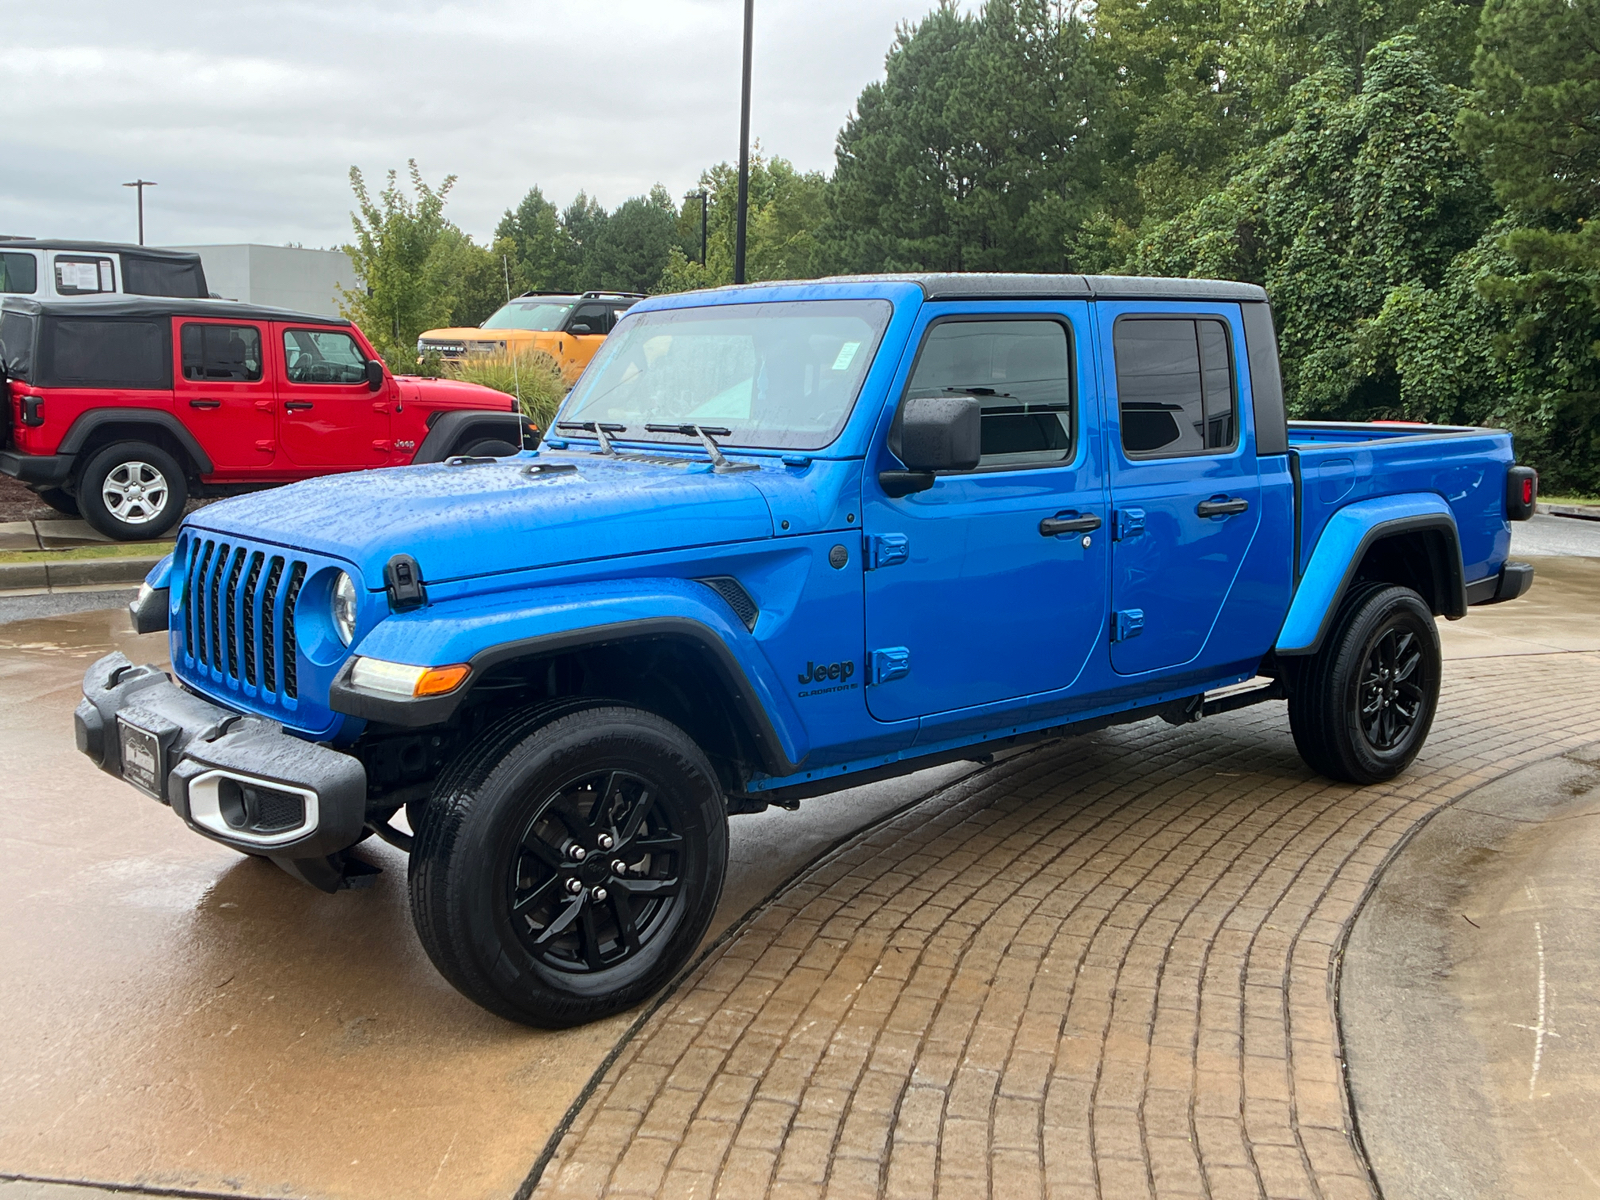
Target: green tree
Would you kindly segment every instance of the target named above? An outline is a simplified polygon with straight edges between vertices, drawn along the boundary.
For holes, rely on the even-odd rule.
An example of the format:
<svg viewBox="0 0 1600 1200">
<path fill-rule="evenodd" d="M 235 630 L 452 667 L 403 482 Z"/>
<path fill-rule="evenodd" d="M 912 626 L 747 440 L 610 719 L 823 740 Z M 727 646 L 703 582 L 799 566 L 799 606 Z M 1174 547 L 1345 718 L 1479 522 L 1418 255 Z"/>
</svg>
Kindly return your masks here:
<svg viewBox="0 0 1600 1200">
<path fill-rule="evenodd" d="M 443 210 L 456 176 L 447 176 L 436 189 L 424 182 L 415 160 L 408 160 L 412 196 L 399 185 L 396 170 L 388 171 L 386 186 L 374 200 L 358 167 L 351 166 L 350 179 L 358 209 L 351 215 L 356 241 L 341 248 L 352 258 L 361 287 L 344 291 L 341 312 L 357 324 L 392 367 L 400 368 L 414 361 L 416 339 L 423 331 L 448 323 L 456 302 L 460 255 L 459 232 L 444 219 Z"/>
<path fill-rule="evenodd" d="M 507 210 L 495 231 L 496 245 L 503 240 L 511 243 L 512 287 L 516 293 L 527 290 L 558 290 L 571 287 L 569 279 L 573 257 L 569 238 L 556 206 L 545 198 L 540 188 L 532 187 L 514 210 Z"/>
<path fill-rule="evenodd" d="M 658 183 L 647 196 L 630 198 L 598 225 L 590 241 L 585 277 L 593 279 L 598 287 L 613 290 L 642 292 L 652 290 L 661 278 L 671 251 L 678 246 L 678 214 L 670 194 Z"/>
</svg>

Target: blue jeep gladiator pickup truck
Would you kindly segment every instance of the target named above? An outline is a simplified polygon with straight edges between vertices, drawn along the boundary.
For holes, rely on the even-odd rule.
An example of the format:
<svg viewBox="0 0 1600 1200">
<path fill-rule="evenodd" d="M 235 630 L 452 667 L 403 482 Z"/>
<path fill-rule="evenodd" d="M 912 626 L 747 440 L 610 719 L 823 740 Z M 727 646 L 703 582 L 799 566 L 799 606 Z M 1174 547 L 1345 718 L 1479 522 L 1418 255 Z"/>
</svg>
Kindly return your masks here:
<svg viewBox="0 0 1600 1200">
<path fill-rule="evenodd" d="M 323 478 L 196 512 L 131 608 L 140 631 L 168 630 L 174 677 L 114 653 L 89 668 L 75 722 L 78 747 L 105 770 L 165 802 L 193 830 L 330 891 L 363 883 L 377 869 L 351 852 L 371 832 L 409 851 L 412 916 L 432 961 L 462 993 L 504 1017 L 544 1026 L 574 1025 L 637 1004 L 681 969 L 705 934 L 724 879 L 728 817 L 950 759 L 983 759 L 999 748 L 1159 716 L 1177 724 L 1255 702 L 1284 699 L 1299 752 L 1315 771 L 1356 785 L 1392 778 L 1415 757 L 1433 721 L 1442 667 L 1435 619 L 1523 594 L 1532 568 L 1508 560 L 1509 521 L 1532 515 L 1537 483 L 1501 430 L 1286 422 L 1272 317 L 1263 290 L 1239 283 L 1069 276 L 923 275 L 761 285 L 655 298 L 631 308 L 565 401 L 554 435 L 537 451 Z M 404 806 L 412 835 L 390 823 Z"/>
</svg>

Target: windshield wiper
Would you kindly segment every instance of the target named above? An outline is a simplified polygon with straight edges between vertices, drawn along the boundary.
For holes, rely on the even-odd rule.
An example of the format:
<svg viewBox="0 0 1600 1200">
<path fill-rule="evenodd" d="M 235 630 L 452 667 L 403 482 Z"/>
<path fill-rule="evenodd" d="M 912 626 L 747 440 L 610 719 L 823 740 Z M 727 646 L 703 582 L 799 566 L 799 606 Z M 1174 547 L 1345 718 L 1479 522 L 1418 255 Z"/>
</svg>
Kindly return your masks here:
<svg viewBox="0 0 1600 1200">
<path fill-rule="evenodd" d="M 726 459 L 712 435 L 729 436 L 733 432 L 727 427 L 704 426 L 692 424 L 646 424 L 647 432 L 666 433 L 677 433 L 683 436 L 696 436 L 701 440 L 709 455 L 716 473 L 758 469 L 754 464 L 735 464 Z"/>
<path fill-rule="evenodd" d="M 595 433 L 600 445 L 599 454 L 616 457 L 617 453 L 607 436 L 608 432 L 625 433 L 627 428 L 624 424 L 575 421 L 557 422 L 558 429 L 573 429 Z"/>
</svg>

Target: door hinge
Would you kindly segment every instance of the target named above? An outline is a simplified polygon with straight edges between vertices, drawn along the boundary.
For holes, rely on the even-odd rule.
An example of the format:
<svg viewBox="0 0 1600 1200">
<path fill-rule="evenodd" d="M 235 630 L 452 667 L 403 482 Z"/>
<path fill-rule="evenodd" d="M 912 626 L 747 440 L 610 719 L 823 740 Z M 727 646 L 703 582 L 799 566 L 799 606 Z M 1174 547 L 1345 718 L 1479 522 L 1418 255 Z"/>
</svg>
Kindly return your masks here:
<svg viewBox="0 0 1600 1200">
<path fill-rule="evenodd" d="M 870 683 L 875 685 L 906 677 L 910 670 L 910 653 L 907 647 L 890 647 L 870 651 L 871 671 Z"/>
<path fill-rule="evenodd" d="M 868 535 L 865 556 L 865 569 L 874 570 L 907 562 L 909 558 L 909 540 L 907 535 L 901 534 Z"/>
<path fill-rule="evenodd" d="M 1114 611 L 1112 623 L 1112 642 L 1127 641 L 1140 635 L 1144 629 L 1145 617 L 1143 609 L 1131 609 Z"/>
<path fill-rule="evenodd" d="M 1127 540 L 1144 534 L 1146 525 L 1146 514 L 1142 508 L 1129 508 L 1127 509 L 1118 509 L 1115 514 L 1114 527 L 1114 536 L 1117 541 Z"/>
</svg>

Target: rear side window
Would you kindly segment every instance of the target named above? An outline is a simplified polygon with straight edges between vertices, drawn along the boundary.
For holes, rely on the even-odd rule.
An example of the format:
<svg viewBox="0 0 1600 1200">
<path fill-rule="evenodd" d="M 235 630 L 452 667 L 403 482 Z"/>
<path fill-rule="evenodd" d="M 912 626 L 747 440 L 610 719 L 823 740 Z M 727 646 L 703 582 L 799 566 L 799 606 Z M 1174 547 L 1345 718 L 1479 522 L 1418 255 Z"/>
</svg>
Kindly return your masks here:
<svg viewBox="0 0 1600 1200">
<path fill-rule="evenodd" d="M 0 293 L 34 295 L 37 291 L 37 261 L 33 254 L 18 252 L 0 253 Z"/>
<path fill-rule="evenodd" d="M 40 350 L 40 383 L 45 386 L 82 387 L 171 388 L 171 364 L 170 321 L 120 318 L 49 317 L 44 322 Z"/>
<path fill-rule="evenodd" d="M 906 395 L 911 396 L 974 395 L 982 401 L 980 468 L 1062 462 L 1073 457 L 1075 428 L 1073 414 L 1072 348 L 1065 325 L 1052 320 L 952 320 L 935 323 L 925 336 Z"/>
<path fill-rule="evenodd" d="M 6 312 L 0 315 L 0 352 L 7 376 L 27 382 L 31 380 L 35 317 L 22 313 Z"/>
<path fill-rule="evenodd" d="M 113 261 L 109 258 L 92 256 L 56 255 L 54 262 L 56 290 L 59 295 L 72 295 L 110 293 L 116 290 Z"/>
<path fill-rule="evenodd" d="M 122 260 L 125 292 L 140 295 L 189 298 L 203 298 L 207 295 L 199 263 L 195 262 L 143 258 L 125 253 Z"/>
<path fill-rule="evenodd" d="M 1119 317 L 1113 333 L 1123 450 L 1131 457 L 1170 457 L 1227 451 L 1236 444 L 1236 418 L 1232 358 L 1226 324 L 1213 318 Z"/>
<path fill-rule="evenodd" d="M 287 378 L 290 383 L 324 383 L 345 384 L 364 383 L 366 379 L 366 358 L 354 338 L 347 333 L 329 330 L 290 329 L 283 332 Z"/>
<path fill-rule="evenodd" d="M 261 335 L 256 327 L 190 323 L 183 325 L 181 331 L 182 373 L 185 380 L 200 381 L 255 382 L 262 378 Z"/>
</svg>

